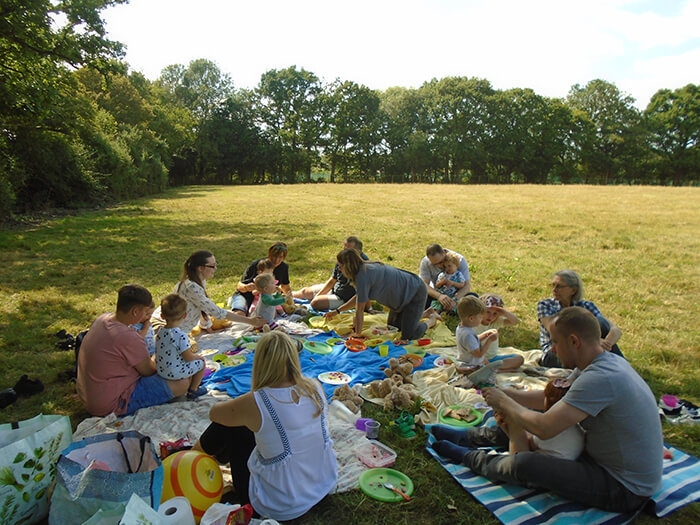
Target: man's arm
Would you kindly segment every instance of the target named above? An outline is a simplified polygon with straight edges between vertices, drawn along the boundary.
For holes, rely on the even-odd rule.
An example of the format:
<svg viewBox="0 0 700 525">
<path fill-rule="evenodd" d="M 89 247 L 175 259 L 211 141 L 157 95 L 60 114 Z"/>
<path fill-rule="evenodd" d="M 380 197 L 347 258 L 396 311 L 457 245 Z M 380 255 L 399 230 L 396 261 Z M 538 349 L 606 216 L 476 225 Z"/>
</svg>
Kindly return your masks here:
<svg viewBox="0 0 700 525">
<path fill-rule="evenodd" d="M 528 431 L 542 439 L 549 439 L 557 435 L 566 429 L 578 423 L 588 417 L 587 413 L 561 400 L 545 412 L 539 412 L 526 408 L 497 388 L 486 389 L 485 396 L 486 402 L 496 410 L 500 411 L 507 417 L 511 419 Z"/>
</svg>

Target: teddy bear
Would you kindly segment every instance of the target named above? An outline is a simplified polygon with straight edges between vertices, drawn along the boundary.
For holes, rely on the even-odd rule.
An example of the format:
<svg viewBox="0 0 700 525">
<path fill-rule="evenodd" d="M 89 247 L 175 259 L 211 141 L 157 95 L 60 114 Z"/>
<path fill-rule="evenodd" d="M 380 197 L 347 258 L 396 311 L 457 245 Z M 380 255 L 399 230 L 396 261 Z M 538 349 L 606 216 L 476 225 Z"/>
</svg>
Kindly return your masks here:
<svg viewBox="0 0 700 525">
<path fill-rule="evenodd" d="M 413 401 L 417 396 L 413 386 L 405 384 L 403 385 L 394 385 L 391 390 L 390 394 L 384 398 L 384 408 L 390 410 L 396 408 L 405 409 L 409 409 L 413 406 Z"/>
<path fill-rule="evenodd" d="M 368 389 L 372 397 L 379 398 L 384 398 L 390 394 L 392 388 L 395 384 L 391 378 L 386 378 L 383 380 L 374 380 L 368 384 Z"/>
<path fill-rule="evenodd" d="M 294 303 L 293 295 L 287 295 L 285 301 L 281 306 L 285 313 L 289 315 L 296 313 L 298 315 L 304 316 L 309 314 L 307 307 L 300 306 Z"/>
<path fill-rule="evenodd" d="M 346 407 L 354 413 L 359 413 L 360 407 L 364 402 L 357 392 L 346 384 L 344 384 L 335 389 L 331 401 L 337 400 L 344 404 Z"/>
<path fill-rule="evenodd" d="M 413 369 L 413 365 L 407 362 L 399 364 L 398 359 L 394 358 L 389 358 L 389 367 L 384 370 L 385 375 L 389 378 L 394 378 L 395 375 L 399 375 L 401 379 L 401 383 L 412 383 L 411 376 Z M 394 382 L 397 382 L 396 378 Z"/>
</svg>

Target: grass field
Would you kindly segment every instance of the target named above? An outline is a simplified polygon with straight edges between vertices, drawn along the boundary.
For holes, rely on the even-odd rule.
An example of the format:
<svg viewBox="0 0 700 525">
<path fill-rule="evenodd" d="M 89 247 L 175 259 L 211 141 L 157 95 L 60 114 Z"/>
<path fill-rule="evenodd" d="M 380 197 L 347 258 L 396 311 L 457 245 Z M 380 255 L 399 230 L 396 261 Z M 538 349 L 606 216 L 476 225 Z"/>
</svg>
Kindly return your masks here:
<svg viewBox="0 0 700 525">
<path fill-rule="evenodd" d="M 0 270 L 0 347 L 3 371 L 0 388 L 11 387 L 23 373 L 42 379 L 47 387 L 44 393 L 22 400 L 0 411 L 0 422 L 24 419 L 40 412 L 70 414 L 74 426 L 87 415 L 76 398 L 74 384 L 61 381 L 58 374 L 72 366 L 70 353 L 54 349 L 54 334 L 61 328 L 73 333 L 86 329 L 97 314 L 113 310 L 118 286 L 133 281 L 149 287 L 157 301 L 173 289 L 185 258 L 196 249 L 210 249 L 220 265 L 215 278 L 208 283 L 208 294 L 219 302 L 229 295 L 249 261 L 265 255 L 268 244 L 281 239 L 288 243 L 292 288 L 323 281 L 328 277 L 343 239 L 352 233 L 363 239 L 369 257 L 415 272 L 428 244 L 435 242 L 464 254 L 470 264 L 473 291 L 497 291 L 521 320 L 520 325 L 503 331 L 500 342 L 524 349 L 537 348 L 536 300 L 549 296 L 551 273 L 567 267 L 579 272 L 585 284 L 585 295 L 624 331 L 620 345 L 627 358 L 650 385 L 657 397 L 667 392 L 700 403 L 700 329 L 697 318 L 700 295 L 700 188 L 553 186 L 342 185 L 318 184 L 311 185 L 247 187 L 188 187 L 107 209 L 0 230 L 0 246 L 7 260 Z M 396 467 L 412 477 L 418 489 L 411 503 L 389 506 L 371 500 L 358 491 L 328 498 L 306 518 L 305 523 L 495 523 L 494 519 L 425 454 L 423 437 L 404 443 L 386 433 L 386 442 L 400 452 Z M 663 427 L 667 441 L 698 456 L 698 427 Z M 696 504 L 664 520 L 668 523 L 700 522 L 700 506 Z M 395 417 L 369 407 L 364 412 L 386 423 Z M 656 521 L 642 516 L 641 523 Z"/>
</svg>

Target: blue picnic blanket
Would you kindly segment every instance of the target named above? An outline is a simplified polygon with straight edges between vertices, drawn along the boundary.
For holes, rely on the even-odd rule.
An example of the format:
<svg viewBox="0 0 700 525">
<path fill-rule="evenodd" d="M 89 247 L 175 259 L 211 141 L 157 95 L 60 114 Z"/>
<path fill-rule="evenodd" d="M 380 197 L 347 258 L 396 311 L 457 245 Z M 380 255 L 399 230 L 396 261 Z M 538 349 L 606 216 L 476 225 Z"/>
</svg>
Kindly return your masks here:
<svg viewBox="0 0 700 525">
<path fill-rule="evenodd" d="M 351 377 L 350 386 L 358 383 L 364 384 L 376 379 L 382 379 L 386 377 L 381 367 L 388 367 L 388 360 L 392 357 L 397 357 L 407 353 L 403 347 L 388 341 L 384 343 L 388 346 L 388 356 L 384 357 L 380 356 L 376 348 L 370 347 L 360 352 L 352 352 L 346 349 L 343 343 L 334 345 L 332 353 L 325 355 L 316 354 L 304 349 L 300 354 L 300 361 L 304 375 L 310 377 L 317 378 L 319 374 L 332 371 L 344 372 Z M 246 361 L 238 366 L 222 368 L 202 381 L 208 388 L 225 392 L 232 397 L 237 397 L 250 391 L 252 376 L 252 370 L 254 353 L 246 355 Z M 308 341 L 324 342 L 330 338 L 338 337 L 336 333 L 332 331 L 323 333 L 307 338 Z M 423 363 L 415 370 L 423 370 L 432 368 L 437 355 L 426 354 L 423 358 Z M 329 400 L 338 385 L 321 384 Z"/>
<path fill-rule="evenodd" d="M 608 525 L 629 523 L 635 519 L 638 513 L 620 514 L 587 507 L 567 500 L 548 491 L 504 484 L 496 484 L 483 477 L 473 474 L 471 470 L 463 465 L 454 463 L 438 455 L 429 445 L 436 440 L 429 431 L 426 449 L 457 482 L 504 524 L 526 524 L 530 525 L 556 522 L 558 524 L 603 524 Z M 674 459 L 664 461 L 664 465 L 661 490 L 653 496 L 648 507 L 659 519 L 688 504 L 700 500 L 700 460 L 666 444 Z M 431 425 L 426 425 L 427 432 Z"/>
</svg>

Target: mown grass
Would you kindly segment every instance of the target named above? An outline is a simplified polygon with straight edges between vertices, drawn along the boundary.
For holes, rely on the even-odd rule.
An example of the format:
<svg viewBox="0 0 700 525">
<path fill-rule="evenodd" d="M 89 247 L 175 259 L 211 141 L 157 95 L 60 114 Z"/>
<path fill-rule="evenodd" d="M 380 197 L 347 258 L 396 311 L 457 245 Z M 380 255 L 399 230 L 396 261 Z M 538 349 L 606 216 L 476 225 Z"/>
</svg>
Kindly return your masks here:
<svg viewBox="0 0 700 525">
<path fill-rule="evenodd" d="M 69 414 L 74 425 L 87 416 L 75 395 L 74 384 L 59 380 L 59 373 L 72 367 L 72 354 L 55 349 L 53 334 L 62 328 L 74 333 L 87 328 L 96 315 L 114 308 L 117 288 L 128 281 L 146 285 L 158 299 L 171 291 L 186 257 L 197 248 L 211 249 L 220 266 L 207 291 L 217 301 L 229 296 L 248 261 L 264 255 L 269 244 L 280 239 L 288 242 L 291 280 L 293 288 L 327 279 L 343 239 L 351 234 L 360 236 L 370 257 L 415 272 L 427 245 L 434 241 L 464 254 L 470 264 L 472 287 L 476 292 L 498 291 L 522 320 L 519 326 L 505 330 L 500 341 L 524 349 L 537 347 L 536 301 L 548 295 L 552 271 L 563 268 L 577 269 L 585 282 L 585 297 L 594 301 L 624 332 L 620 348 L 658 396 L 667 392 L 700 403 L 698 366 L 700 334 L 696 318 L 700 296 L 700 188 L 546 186 L 346 185 L 312 185 L 249 187 L 187 187 L 115 207 L 0 231 L 0 248 L 6 259 L 0 270 L 0 345 L 3 371 L 0 388 L 12 386 L 23 372 L 42 379 L 47 387 L 44 393 L 19 401 L 0 412 L 1 423 L 26 418 L 40 412 Z M 381 438 L 400 452 L 396 466 L 414 479 L 418 488 L 411 504 L 382 505 L 358 491 L 328 498 L 304 520 L 309 523 L 495 523 L 493 517 L 465 493 L 424 451 L 424 435 L 405 443 L 385 432 Z M 698 456 L 698 427 L 664 426 L 667 441 Z M 670 523 L 700 522 L 700 507 L 696 504 L 664 520 Z M 363 410 L 386 424 L 395 416 L 369 406 Z"/>
</svg>

